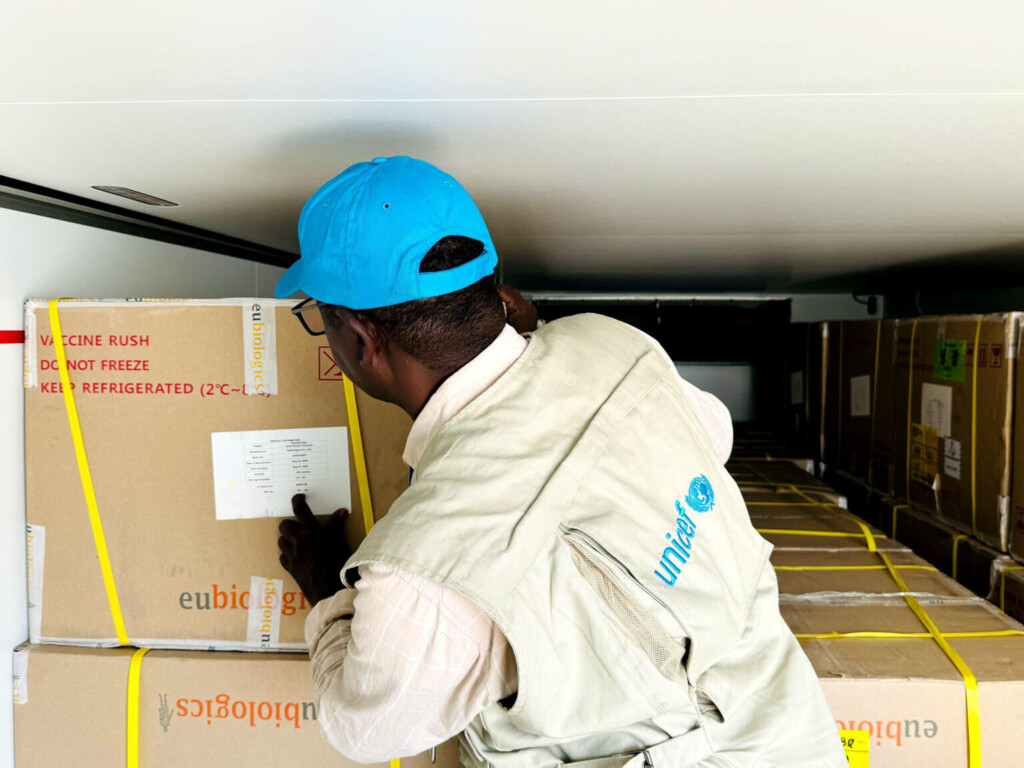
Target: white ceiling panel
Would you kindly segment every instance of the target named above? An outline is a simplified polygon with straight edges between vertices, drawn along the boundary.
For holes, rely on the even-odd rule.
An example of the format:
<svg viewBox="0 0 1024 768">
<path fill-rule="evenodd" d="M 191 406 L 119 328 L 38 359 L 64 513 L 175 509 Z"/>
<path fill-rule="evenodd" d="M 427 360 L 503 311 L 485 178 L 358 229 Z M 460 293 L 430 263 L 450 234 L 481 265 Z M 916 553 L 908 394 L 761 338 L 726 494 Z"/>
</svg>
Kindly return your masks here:
<svg viewBox="0 0 1024 768">
<path fill-rule="evenodd" d="M 0 71 L 19 74 L 0 83 L 0 102 L 127 100 L 509 98 L 655 97 L 693 95 L 861 92 L 871 93 L 1024 91 L 1020 34 L 1024 24 L 1024 6 L 1011 0 L 980 3 L 969 0 L 865 0 L 854 4 L 813 0 L 639 0 L 494 3 L 475 0 L 392 0 L 386 3 L 316 0 L 282 3 L 275 0 L 179 0 L 173 3 L 150 3 L 133 0 L 38 0 L 6 4 L 3 25 L 11 32 L 0 49 Z"/>
<path fill-rule="evenodd" d="M 829 282 L 852 286 L 866 274 L 904 265 L 969 267 L 968 253 L 1003 253 L 1008 274 L 1024 244 L 1024 5 L 1017 3 L 924 2 L 836 4 L 797 2 L 468 3 L 242 2 L 154 4 L 99 0 L 93 3 L 23 2 L 4 11 L 15 33 L 0 50 L 0 71 L 18 73 L 0 80 L 0 174 L 98 200 L 132 206 L 90 189 L 95 184 L 126 186 L 178 202 L 181 208 L 136 210 L 287 250 L 296 250 L 294 229 L 301 203 L 325 180 L 351 163 L 378 155 L 411 154 L 437 163 L 464 182 L 484 211 L 510 277 L 561 286 L 601 281 L 782 289 Z"/>
</svg>

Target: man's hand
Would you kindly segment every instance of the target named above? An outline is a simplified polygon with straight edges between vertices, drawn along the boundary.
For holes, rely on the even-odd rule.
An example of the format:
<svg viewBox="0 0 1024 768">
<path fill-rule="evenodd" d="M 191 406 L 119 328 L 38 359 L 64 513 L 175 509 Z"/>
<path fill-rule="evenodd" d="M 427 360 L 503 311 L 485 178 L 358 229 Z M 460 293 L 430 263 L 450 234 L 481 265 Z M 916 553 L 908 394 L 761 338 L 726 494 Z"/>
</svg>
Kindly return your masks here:
<svg viewBox="0 0 1024 768">
<path fill-rule="evenodd" d="M 294 519 L 285 519 L 280 523 L 278 544 L 281 551 L 280 560 L 282 566 L 293 576 L 306 598 L 312 605 L 335 594 L 342 589 L 340 574 L 342 567 L 352 554 L 344 535 L 343 522 L 349 511 L 339 508 L 323 523 L 319 522 L 306 503 L 304 494 L 296 494 L 292 499 Z"/>
<path fill-rule="evenodd" d="M 498 290 L 507 311 L 507 321 L 519 334 L 535 331 L 537 327 L 538 313 L 536 307 L 529 301 L 515 288 L 506 284 L 499 284 Z"/>
</svg>

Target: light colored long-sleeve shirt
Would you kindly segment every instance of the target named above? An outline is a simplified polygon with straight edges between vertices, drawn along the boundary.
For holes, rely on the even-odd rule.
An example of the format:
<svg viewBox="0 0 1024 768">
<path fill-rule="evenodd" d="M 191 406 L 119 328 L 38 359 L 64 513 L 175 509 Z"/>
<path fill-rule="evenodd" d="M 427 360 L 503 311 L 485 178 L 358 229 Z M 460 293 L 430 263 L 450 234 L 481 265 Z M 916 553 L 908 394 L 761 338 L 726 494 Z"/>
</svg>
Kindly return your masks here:
<svg viewBox="0 0 1024 768">
<path fill-rule="evenodd" d="M 503 633 L 488 615 L 457 593 L 393 566 L 373 563 L 362 567 L 357 585 L 315 605 L 305 622 L 305 632 L 310 651 L 315 694 L 320 703 L 318 718 L 323 735 L 332 746 L 355 762 L 372 763 L 419 753 L 461 732 L 483 708 L 516 692 L 519 683 L 513 653 Z M 415 420 L 407 440 L 403 458 L 414 470 L 428 443 L 444 424 L 495 382 L 516 361 L 526 347 L 527 341 L 508 325 L 491 345 L 442 384 Z M 679 378 L 685 396 L 707 432 L 720 460 L 724 463 L 731 452 L 733 433 L 729 411 L 718 399 Z"/>
</svg>

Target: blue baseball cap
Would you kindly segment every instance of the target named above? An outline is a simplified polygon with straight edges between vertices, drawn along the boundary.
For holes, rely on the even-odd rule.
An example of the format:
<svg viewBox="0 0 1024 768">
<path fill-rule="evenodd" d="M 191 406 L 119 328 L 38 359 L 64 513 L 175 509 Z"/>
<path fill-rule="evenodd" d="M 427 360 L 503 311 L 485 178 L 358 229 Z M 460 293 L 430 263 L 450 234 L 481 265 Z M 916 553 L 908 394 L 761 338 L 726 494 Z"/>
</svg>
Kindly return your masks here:
<svg viewBox="0 0 1024 768">
<path fill-rule="evenodd" d="M 284 299 L 300 290 L 318 301 L 354 309 L 372 309 L 450 293 L 466 287 L 493 273 L 498 259 L 485 222 L 471 197 L 459 182 L 430 163 L 403 155 L 354 164 L 324 185 L 306 202 L 299 217 L 298 230 L 301 256 L 278 281 L 274 296 Z M 439 272 L 419 272 L 422 259 L 437 242 L 447 236 L 464 236 L 482 242 L 483 253 L 463 265 Z"/>
</svg>

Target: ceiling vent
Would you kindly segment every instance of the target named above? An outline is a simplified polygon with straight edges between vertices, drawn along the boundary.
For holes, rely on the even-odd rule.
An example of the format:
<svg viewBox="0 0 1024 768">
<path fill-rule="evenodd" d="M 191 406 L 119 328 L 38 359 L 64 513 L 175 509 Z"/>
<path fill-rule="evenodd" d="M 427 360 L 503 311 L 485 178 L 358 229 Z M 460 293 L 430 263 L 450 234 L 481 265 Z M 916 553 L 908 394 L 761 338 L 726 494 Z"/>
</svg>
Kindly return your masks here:
<svg viewBox="0 0 1024 768">
<path fill-rule="evenodd" d="M 122 197 L 148 206 L 169 207 L 179 207 L 178 203 L 173 202 L 140 192 L 129 188 L 117 186 L 92 186 L 93 189 Z"/>
</svg>

